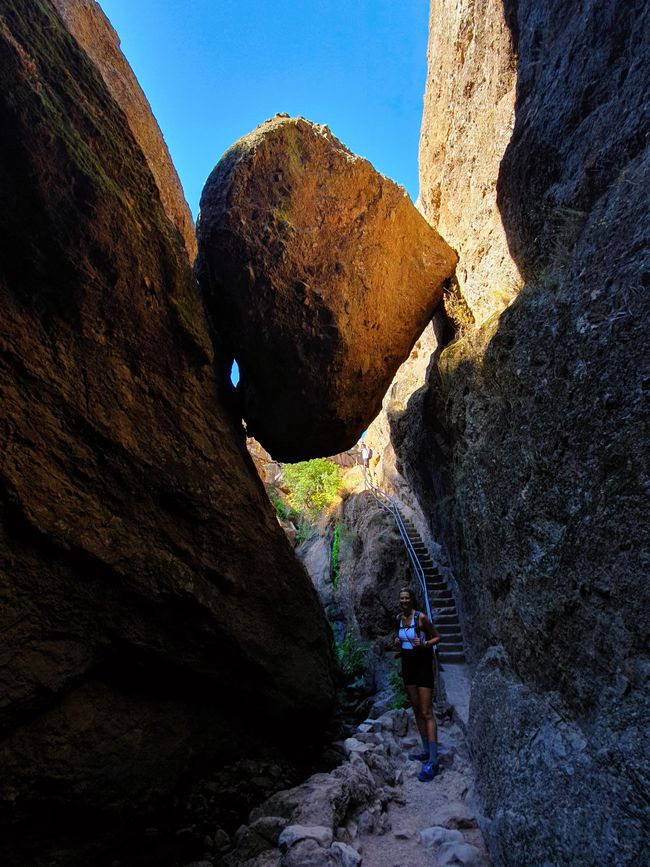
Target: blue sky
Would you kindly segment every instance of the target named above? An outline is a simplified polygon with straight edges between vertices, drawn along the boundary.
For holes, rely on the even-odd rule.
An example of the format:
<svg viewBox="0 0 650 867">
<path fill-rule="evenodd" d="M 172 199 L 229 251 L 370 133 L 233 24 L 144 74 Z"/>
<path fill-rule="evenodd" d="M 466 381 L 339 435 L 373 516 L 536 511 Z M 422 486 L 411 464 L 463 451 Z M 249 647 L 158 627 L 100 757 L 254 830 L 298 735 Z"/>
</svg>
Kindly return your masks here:
<svg viewBox="0 0 650 867">
<path fill-rule="evenodd" d="M 334 134 L 355 152 L 371 160 L 375 167 L 406 187 L 414 201 L 418 194 L 417 152 L 425 83 L 428 0 L 193 0 L 182 3 L 169 0 L 99 0 L 121 39 L 123 50 L 144 89 L 163 132 L 194 216 L 205 180 L 222 154 L 233 142 L 279 111 L 327 124 Z"/>
</svg>

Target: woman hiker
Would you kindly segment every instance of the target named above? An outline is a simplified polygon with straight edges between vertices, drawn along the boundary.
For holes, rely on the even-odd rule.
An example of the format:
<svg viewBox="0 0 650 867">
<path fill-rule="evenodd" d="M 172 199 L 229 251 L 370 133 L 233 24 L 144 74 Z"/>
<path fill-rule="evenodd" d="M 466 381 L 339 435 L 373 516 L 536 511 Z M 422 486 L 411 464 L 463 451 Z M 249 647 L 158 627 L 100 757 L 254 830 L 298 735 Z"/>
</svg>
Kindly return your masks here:
<svg viewBox="0 0 650 867">
<path fill-rule="evenodd" d="M 425 614 L 416 611 L 414 596 L 409 588 L 401 588 L 399 595 L 399 601 L 401 613 L 398 619 L 398 635 L 394 640 L 401 648 L 402 674 L 406 691 L 410 701 L 422 742 L 422 752 L 413 755 L 409 755 L 409 759 L 423 761 L 423 767 L 417 778 L 423 782 L 432 780 L 438 771 L 437 737 L 437 728 L 432 706 L 434 681 L 433 670 L 433 646 L 440 641 L 440 635 Z"/>
</svg>

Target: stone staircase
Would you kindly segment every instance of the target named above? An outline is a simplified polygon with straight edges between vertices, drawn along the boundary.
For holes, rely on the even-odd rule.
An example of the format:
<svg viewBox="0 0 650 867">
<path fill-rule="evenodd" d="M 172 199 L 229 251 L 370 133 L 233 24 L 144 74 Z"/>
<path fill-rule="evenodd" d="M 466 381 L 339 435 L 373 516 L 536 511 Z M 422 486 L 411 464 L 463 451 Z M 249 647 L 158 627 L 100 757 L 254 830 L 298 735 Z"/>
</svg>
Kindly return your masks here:
<svg viewBox="0 0 650 867">
<path fill-rule="evenodd" d="M 462 664 L 466 662 L 463 640 L 455 601 L 445 580 L 434 565 L 418 531 L 410 520 L 402 515 L 402 520 L 411 543 L 424 572 L 434 623 L 441 636 L 441 640 L 438 646 L 438 656 L 441 664 Z"/>
</svg>

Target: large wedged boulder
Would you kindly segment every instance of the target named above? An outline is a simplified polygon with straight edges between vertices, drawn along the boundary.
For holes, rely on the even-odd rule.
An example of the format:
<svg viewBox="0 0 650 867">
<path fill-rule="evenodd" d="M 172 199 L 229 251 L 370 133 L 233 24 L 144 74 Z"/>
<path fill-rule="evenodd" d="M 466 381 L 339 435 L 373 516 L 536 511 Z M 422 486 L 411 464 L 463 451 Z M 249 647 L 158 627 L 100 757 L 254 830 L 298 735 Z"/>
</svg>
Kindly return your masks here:
<svg viewBox="0 0 650 867">
<path fill-rule="evenodd" d="M 393 376 L 429 320 L 440 299 L 444 280 L 452 274 L 458 257 L 420 215 L 403 189 L 374 170 L 369 162 L 351 153 L 326 129 L 302 118 L 274 117 L 232 146 L 214 169 L 203 192 L 199 225 L 199 279 L 224 346 L 239 363 L 242 412 L 249 430 L 278 460 L 290 461 L 337 453 L 349 448 L 380 409 L 381 400 Z"/>
<path fill-rule="evenodd" d="M 39 814 L 79 823 L 80 811 L 115 809 L 123 816 L 170 790 L 190 764 L 234 756 L 279 733 L 300 743 L 306 715 L 310 734 L 326 717 L 333 696 L 328 629 L 314 591 L 279 526 L 247 452 L 241 425 L 224 410 L 214 369 L 212 343 L 187 256 L 161 204 L 156 184 L 121 112 L 98 73 L 45 0 L 5 0 L 0 11 L 0 309 L 0 444 L 0 840 L 38 840 Z M 34 863 L 14 854 L 2 863 Z M 25 822 L 13 837 L 5 825 Z"/>
</svg>

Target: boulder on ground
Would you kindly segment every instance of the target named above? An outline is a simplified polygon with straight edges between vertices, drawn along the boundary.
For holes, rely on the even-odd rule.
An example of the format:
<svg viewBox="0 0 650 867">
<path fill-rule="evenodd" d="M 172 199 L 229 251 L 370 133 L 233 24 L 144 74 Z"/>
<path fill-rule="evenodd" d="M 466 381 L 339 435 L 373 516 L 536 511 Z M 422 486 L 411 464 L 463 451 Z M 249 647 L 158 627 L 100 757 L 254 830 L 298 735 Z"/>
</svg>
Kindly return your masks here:
<svg viewBox="0 0 650 867">
<path fill-rule="evenodd" d="M 222 342 L 239 364 L 242 411 L 249 430 L 278 460 L 291 461 L 338 453 L 352 446 L 380 409 L 382 398 L 396 371 L 430 319 L 440 299 L 444 280 L 452 274 L 458 257 L 414 207 L 404 189 L 377 172 L 368 161 L 351 153 L 328 129 L 301 118 L 274 117 L 234 144 L 215 167 L 203 192 L 198 230 L 199 249 L 198 276 Z"/>
</svg>

